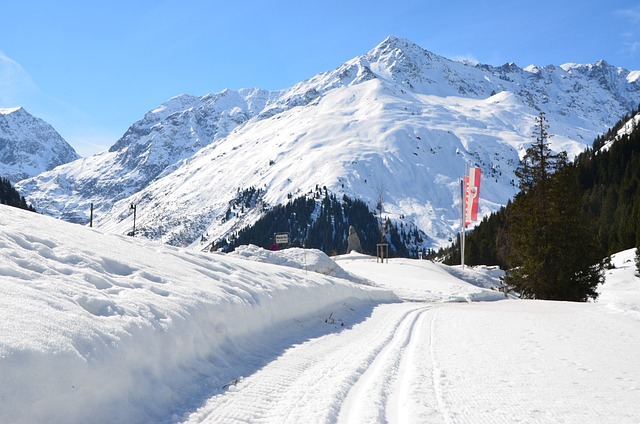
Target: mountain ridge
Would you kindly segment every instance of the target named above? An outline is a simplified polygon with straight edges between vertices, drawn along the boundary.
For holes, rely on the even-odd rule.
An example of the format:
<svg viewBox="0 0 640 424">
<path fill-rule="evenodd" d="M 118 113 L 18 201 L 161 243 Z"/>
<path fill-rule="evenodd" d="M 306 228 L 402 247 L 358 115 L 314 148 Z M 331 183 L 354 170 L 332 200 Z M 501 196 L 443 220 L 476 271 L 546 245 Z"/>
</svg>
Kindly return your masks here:
<svg viewBox="0 0 640 424">
<path fill-rule="evenodd" d="M 393 220 L 402 217 L 429 235 L 431 244 L 440 244 L 456 231 L 459 202 L 457 183 L 466 161 L 483 168 L 484 179 L 481 215 L 496 209 L 515 194 L 513 169 L 530 141 L 535 115 L 545 110 L 554 136 L 552 147 L 575 156 L 640 100 L 640 83 L 633 72 L 614 67 L 603 61 L 597 65 L 573 65 L 518 68 L 514 63 L 497 67 L 453 61 L 434 54 L 409 41 L 391 36 L 366 54 L 350 60 L 331 71 L 324 72 L 284 90 L 272 91 L 256 89 L 228 90 L 212 95 L 174 97 L 135 122 L 109 151 L 85 160 L 83 167 L 78 161 L 18 184 L 37 208 L 56 216 L 75 216 L 76 221 L 86 221 L 89 201 L 98 204 L 98 223 L 111 231 L 126 233 L 132 225 L 128 206 L 133 202 L 146 209 L 148 236 L 186 246 L 196 242 L 205 234 L 218 239 L 260 217 L 259 208 L 222 223 L 221 219 L 239 191 L 252 186 L 264 189 L 262 208 L 280 204 L 323 185 L 332 192 L 364 199 L 373 209 L 381 190 L 386 212 Z M 71 185 L 50 184 L 61 177 Z M 68 194 L 72 186 L 80 187 L 77 195 Z"/>
</svg>

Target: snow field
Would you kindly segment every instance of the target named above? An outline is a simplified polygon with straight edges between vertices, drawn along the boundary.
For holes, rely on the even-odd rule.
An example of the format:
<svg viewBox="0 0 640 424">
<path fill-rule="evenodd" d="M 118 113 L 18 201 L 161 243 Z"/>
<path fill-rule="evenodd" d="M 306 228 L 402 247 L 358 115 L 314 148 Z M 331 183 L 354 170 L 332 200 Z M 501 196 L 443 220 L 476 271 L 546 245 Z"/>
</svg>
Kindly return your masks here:
<svg viewBox="0 0 640 424">
<path fill-rule="evenodd" d="M 639 322 L 603 312 L 600 305 L 534 301 L 506 301 L 494 303 L 454 304 L 439 309 L 434 322 L 434 360 L 440 368 L 443 403 L 449 417 L 447 422 L 466 423 L 534 422 L 551 423 L 563 422 L 578 423 L 631 423 L 640 421 L 640 364 L 637 359 L 640 346 L 638 335 Z"/>
<path fill-rule="evenodd" d="M 167 422 L 173 420 L 179 411 L 192 409 L 230 380 L 254 371 L 261 361 L 243 365 L 244 357 L 272 345 L 271 333 L 280 326 L 304 326 L 308 322 L 322 321 L 331 311 L 398 300 L 390 291 L 360 285 L 310 272 L 221 255 L 201 254 L 120 236 L 108 235 L 34 214 L 3 207 L 0 228 L 0 317 L 4 325 L 0 328 L 0 422 L 26 422 Z M 289 343 L 302 336 L 294 332 L 284 339 Z M 323 254 L 311 251 L 310 256 Z"/>
<path fill-rule="evenodd" d="M 343 269 L 350 273 L 367 279 L 379 286 L 392 290 L 405 301 L 453 302 L 490 301 L 505 299 L 505 295 L 501 292 L 492 289 L 500 286 L 499 277 L 501 273 L 500 269 L 482 267 L 472 268 L 449 267 L 441 264 L 428 261 L 419 261 L 407 259 L 393 259 L 387 263 L 376 263 L 376 258 L 352 252 L 335 258 L 335 262 Z"/>
<path fill-rule="evenodd" d="M 200 253 L 102 233 L 0 205 L 0 422 L 129 423 L 497 423 L 640 423 L 640 278 L 635 276 L 634 249 L 614 255 L 597 303 L 577 303 L 516 300 L 490 288 L 499 285 L 500 270 L 488 267 L 449 267 L 428 261 L 393 259 L 382 265 L 370 257 L 352 253 L 331 260 L 317 251 L 294 249 L 273 253 L 248 245 L 232 255 Z"/>
</svg>

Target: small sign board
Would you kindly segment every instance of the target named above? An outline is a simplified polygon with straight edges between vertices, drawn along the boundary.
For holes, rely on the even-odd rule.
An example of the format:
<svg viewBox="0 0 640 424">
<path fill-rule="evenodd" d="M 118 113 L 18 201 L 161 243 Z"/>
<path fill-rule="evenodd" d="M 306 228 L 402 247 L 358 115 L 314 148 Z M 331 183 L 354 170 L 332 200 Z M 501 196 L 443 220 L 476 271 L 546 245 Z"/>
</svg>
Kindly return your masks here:
<svg viewBox="0 0 640 424">
<path fill-rule="evenodd" d="M 275 233 L 274 238 L 275 243 L 279 245 L 288 245 L 289 243 L 289 233 Z"/>
</svg>

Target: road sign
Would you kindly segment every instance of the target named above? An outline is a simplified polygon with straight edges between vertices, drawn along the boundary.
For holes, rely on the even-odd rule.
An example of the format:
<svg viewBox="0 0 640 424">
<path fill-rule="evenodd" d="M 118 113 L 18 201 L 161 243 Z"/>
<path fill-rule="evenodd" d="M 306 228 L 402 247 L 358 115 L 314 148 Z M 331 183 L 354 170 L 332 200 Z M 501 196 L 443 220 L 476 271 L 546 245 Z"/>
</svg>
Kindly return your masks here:
<svg viewBox="0 0 640 424">
<path fill-rule="evenodd" d="M 289 243 L 289 234 L 287 233 L 275 233 L 274 238 L 275 243 L 279 245 L 288 245 Z"/>
</svg>

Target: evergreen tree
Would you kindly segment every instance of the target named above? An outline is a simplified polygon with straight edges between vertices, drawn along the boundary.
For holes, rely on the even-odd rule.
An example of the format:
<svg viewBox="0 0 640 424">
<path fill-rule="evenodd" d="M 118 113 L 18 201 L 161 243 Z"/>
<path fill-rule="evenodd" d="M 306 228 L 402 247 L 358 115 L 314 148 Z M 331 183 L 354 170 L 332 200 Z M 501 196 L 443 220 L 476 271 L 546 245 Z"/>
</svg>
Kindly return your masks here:
<svg viewBox="0 0 640 424">
<path fill-rule="evenodd" d="M 516 173 L 520 181 L 521 191 L 516 197 L 507 214 L 506 239 L 508 244 L 507 261 L 510 267 L 506 273 L 505 282 L 523 297 L 541 299 L 583 301 L 597 297 L 596 287 L 603 281 L 602 268 L 597 259 L 597 242 L 581 214 L 581 196 L 576 169 L 568 164 L 566 152 L 554 154 L 549 147 L 546 119 L 541 112 L 536 123 L 536 140 L 526 153 Z"/>
<path fill-rule="evenodd" d="M 27 204 L 26 199 L 22 196 L 19 193 L 12 185 L 10 181 L 6 178 L 0 176 L 0 203 L 3 204 L 35 212 L 35 210 L 32 206 Z"/>
</svg>

